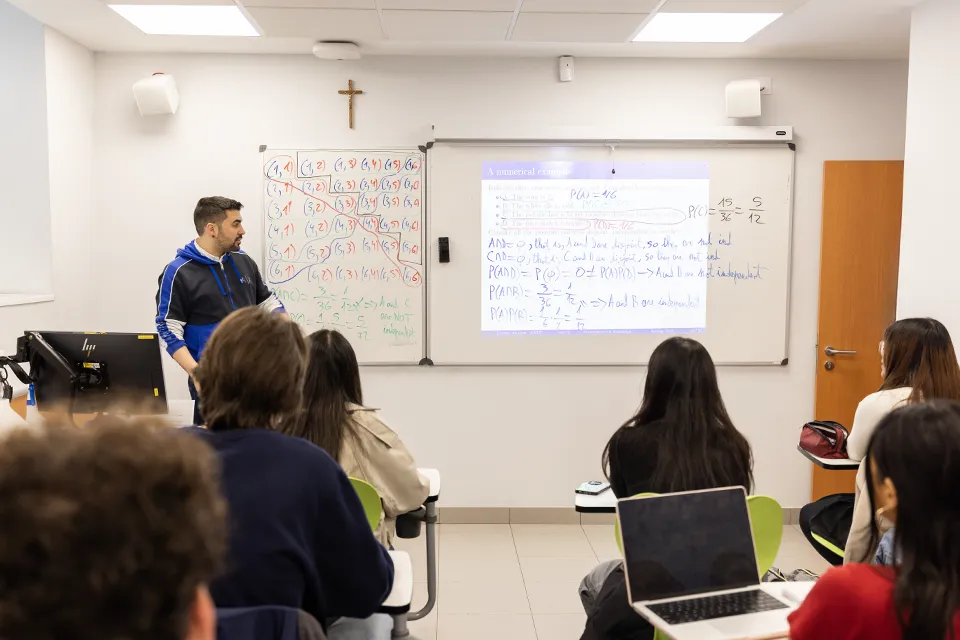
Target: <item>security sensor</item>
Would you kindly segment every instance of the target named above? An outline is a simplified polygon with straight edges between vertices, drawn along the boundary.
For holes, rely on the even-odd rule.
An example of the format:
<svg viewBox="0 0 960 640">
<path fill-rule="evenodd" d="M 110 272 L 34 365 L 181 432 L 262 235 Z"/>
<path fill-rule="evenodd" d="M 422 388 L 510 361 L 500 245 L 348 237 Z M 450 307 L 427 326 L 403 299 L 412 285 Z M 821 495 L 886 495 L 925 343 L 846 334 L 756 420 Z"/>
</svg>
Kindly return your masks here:
<svg viewBox="0 0 960 640">
<path fill-rule="evenodd" d="M 563 56 L 559 58 L 559 78 L 561 82 L 571 82 L 574 78 L 574 58 L 571 56 Z"/>
</svg>

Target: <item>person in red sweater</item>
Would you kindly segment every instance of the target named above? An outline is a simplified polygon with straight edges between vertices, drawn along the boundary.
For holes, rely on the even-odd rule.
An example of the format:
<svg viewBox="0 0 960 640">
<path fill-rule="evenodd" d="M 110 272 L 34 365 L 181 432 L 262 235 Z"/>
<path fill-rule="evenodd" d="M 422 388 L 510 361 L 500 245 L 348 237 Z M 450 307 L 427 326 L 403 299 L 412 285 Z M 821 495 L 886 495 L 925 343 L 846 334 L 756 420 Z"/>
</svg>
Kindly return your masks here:
<svg viewBox="0 0 960 640">
<path fill-rule="evenodd" d="M 868 447 L 868 482 L 871 504 L 877 519 L 882 517 L 895 524 L 894 555 L 901 560 L 895 568 L 852 564 L 829 570 L 814 587 L 802 605 L 790 617 L 790 640 L 933 640 L 960 638 L 960 449 L 960 403 L 937 401 L 929 403 L 910 405 L 890 413 L 879 423 Z M 875 527 L 871 546 L 875 546 L 880 531 Z"/>
</svg>

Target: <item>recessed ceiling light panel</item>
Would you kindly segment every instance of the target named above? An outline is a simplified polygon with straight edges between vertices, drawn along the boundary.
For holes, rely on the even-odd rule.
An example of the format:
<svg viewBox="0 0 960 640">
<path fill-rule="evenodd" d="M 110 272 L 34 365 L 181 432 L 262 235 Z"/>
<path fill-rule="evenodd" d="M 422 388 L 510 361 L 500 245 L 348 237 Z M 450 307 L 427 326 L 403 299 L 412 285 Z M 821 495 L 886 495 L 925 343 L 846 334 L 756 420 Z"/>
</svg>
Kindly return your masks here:
<svg viewBox="0 0 960 640">
<path fill-rule="evenodd" d="M 633 41 L 638 42 L 738 43 L 744 42 L 780 17 L 782 13 L 666 13 L 658 12 L 644 27 Z"/>
<path fill-rule="evenodd" d="M 229 36 L 256 37 L 260 35 L 255 28 L 236 5 L 130 5 L 112 4 L 108 6 L 147 35 Z"/>
</svg>

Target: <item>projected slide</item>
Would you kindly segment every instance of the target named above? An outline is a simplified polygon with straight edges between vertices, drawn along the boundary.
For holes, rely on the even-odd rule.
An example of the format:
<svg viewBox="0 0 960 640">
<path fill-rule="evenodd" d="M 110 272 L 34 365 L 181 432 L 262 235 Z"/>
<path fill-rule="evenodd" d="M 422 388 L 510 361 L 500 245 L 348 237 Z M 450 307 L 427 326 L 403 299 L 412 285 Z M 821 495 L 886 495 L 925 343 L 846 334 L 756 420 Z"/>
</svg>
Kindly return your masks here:
<svg viewBox="0 0 960 640">
<path fill-rule="evenodd" d="M 482 167 L 482 333 L 494 335 L 641 333 L 697 333 L 705 330 L 707 285 L 712 274 L 708 261 L 728 239 L 708 231 L 709 163 L 695 162 L 629 163 L 616 165 L 614 174 L 610 163 L 557 162 L 521 163 L 487 162 Z"/>
</svg>

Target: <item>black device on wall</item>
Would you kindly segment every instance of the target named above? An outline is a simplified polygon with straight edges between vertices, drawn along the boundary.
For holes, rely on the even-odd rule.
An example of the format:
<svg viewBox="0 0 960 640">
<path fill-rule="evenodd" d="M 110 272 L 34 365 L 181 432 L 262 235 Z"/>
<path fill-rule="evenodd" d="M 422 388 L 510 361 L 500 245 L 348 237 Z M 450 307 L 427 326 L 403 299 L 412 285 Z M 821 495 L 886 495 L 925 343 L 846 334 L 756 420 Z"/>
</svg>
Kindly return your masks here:
<svg viewBox="0 0 960 640">
<path fill-rule="evenodd" d="M 438 240 L 439 251 L 438 251 L 440 263 L 450 263 L 450 256 L 449 237 L 440 237 Z"/>
</svg>

